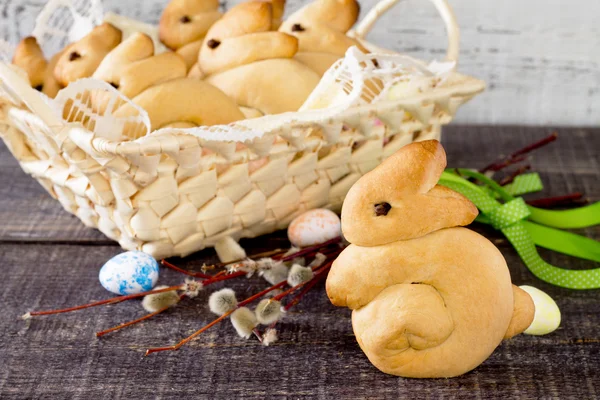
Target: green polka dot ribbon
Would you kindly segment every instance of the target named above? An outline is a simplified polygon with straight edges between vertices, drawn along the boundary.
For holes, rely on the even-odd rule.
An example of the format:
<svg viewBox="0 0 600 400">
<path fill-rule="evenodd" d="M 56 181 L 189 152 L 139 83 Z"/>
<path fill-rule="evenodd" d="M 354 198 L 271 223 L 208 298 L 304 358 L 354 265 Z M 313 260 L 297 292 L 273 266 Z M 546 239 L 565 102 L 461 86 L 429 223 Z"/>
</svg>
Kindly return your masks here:
<svg viewBox="0 0 600 400">
<path fill-rule="evenodd" d="M 527 174 L 523 174 L 516 177 L 513 182 L 503 186 L 503 187 L 510 195 L 515 196 L 540 191 L 544 188 L 538 173 L 528 173 Z"/>
<path fill-rule="evenodd" d="M 535 276 L 544 281 L 559 286 L 572 289 L 600 289 L 600 268 L 581 270 L 570 270 L 551 265 L 543 260 L 537 252 L 536 245 L 572 256 L 600 263 L 600 242 L 559 229 L 583 228 L 600 224 L 600 202 L 573 210 L 559 211 L 541 209 L 527 205 L 522 198 L 513 196 L 543 189 L 538 174 L 525 174 L 520 180 L 518 176 L 513 183 L 503 187 L 485 175 L 466 169 L 453 169 L 443 172 L 439 184 L 450 188 L 462 194 L 471 200 L 481 212 L 476 221 L 489 224 L 503 233 L 514 247 L 525 264 Z M 474 178 L 484 185 L 479 186 L 464 178 Z"/>
</svg>

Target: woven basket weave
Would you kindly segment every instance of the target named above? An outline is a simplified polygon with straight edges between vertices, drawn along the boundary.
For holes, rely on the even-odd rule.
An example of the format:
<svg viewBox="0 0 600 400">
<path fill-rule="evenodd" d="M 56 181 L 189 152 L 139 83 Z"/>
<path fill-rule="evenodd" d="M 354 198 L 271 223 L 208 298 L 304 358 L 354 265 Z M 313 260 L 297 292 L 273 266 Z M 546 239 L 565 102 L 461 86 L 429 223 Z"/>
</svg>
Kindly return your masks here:
<svg viewBox="0 0 600 400">
<path fill-rule="evenodd" d="M 305 210 L 321 207 L 339 210 L 346 193 L 355 181 L 401 147 L 413 141 L 440 138 L 441 126 L 451 120 L 458 107 L 485 88 L 481 81 L 453 72 L 454 63 L 425 64 L 405 56 L 385 51 L 364 42 L 373 53 L 366 55 L 354 48 L 328 72 L 300 111 L 242 121 L 226 126 L 200 127 L 186 130 L 169 128 L 151 132 L 148 115 L 139 107 L 137 116 L 120 119 L 113 117 L 111 111 L 130 101 L 106 83 L 90 79 L 73 82 L 52 100 L 32 89 L 22 71 L 5 63 L 0 64 L 0 131 L 5 143 L 27 173 L 32 175 L 68 211 L 76 215 L 88 226 L 97 228 L 126 249 L 140 249 L 158 258 L 191 253 L 220 243 L 263 234 L 286 227 L 293 218 Z M 101 21 L 101 8 L 97 2 L 80 2 L 85 8 L 71 0 L 50 1 L 39 18 L 35 33 L 46 51 L 56 51 L 91 27 Z M 454 17 L 445 0 L 432 0 L 444 19 L 449 37 L 448 62 L 455 62 L 458 55 L 458 31 Z M 397 100 L 390 100 L 389 91 L 395 84 L 435 78 L 439 83 L 432 89 Z M 399 0 L 384 0 L 373 9 L 350 35 L 362 40 L 380 16 Z M 106 110 L 101 112 L 91 106 L 90 98 L 102 91 Z M 80 27 L 73 30 L 65 21 Z"/>
</svg>

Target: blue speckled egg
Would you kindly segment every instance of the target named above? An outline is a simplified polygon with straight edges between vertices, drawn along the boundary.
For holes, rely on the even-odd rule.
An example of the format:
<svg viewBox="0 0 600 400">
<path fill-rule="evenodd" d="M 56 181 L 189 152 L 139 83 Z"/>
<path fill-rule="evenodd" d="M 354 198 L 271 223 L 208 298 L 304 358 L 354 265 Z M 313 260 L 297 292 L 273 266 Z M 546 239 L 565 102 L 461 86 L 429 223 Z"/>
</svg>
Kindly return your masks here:
<svg viewBox="0 0 600 400">
<path fill-rule="evenodd" d="M 156 260 L 152 256 L 140 251 L 127 251 L 112 258 L 103 265 L 100 271 L 99 278 L 100 282 L 105 289 L 113 293 L 121 295 L 135 294 L 151 290 L 157 282 L 159 273 L 159 266 Z"/>
</svg>

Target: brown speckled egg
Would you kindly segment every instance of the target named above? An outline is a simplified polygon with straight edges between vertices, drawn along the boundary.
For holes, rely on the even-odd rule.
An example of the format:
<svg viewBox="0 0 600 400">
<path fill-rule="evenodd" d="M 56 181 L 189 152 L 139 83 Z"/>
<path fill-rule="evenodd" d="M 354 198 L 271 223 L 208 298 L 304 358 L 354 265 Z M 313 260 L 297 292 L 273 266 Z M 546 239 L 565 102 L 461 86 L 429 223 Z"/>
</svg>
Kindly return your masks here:
<svg viewBox="0 0 600 400">
<path fill-rule="evenodd" d="M 304 247 L 322 243 L 335 238 L 341 236 L 341 222 L 339 217 L 332 211 L 325 209 L 314 209 L 301 214 L 292 221 L 288 228 L 288 238 L 293 245 L 299 247 Z"/>
</svg>

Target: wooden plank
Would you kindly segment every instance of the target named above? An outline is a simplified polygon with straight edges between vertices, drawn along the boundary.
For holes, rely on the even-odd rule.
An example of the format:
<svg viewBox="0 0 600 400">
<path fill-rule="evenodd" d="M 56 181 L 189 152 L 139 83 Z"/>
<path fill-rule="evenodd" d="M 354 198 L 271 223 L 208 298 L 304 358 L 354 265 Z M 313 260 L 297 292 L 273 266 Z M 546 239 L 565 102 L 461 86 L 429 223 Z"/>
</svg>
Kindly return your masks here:
<svg viewBox="0 0 600 400">
<path fill-rule="evenodd" d="M 57 201 L 50 198 L 37 182 L 23 173 L 4 145 L 0 144 L 0 240 L 13 242 L 30 241 L 70 242 L 107 244 L 112 243 L 96 230 L 87 228 L 75 217 L 65 212 Z M 535 171 L 540 172 L 546 186 L 543 192 L 526 196 L 526 198 L 537 198 L 565 194 L 577 191 L 583 192 L 592 200 L 600 200 L 600 187 L 597 183 L 600 172 L 599 152 L 595 149 L 600 148 L 600 129 L 563 129 L 558 129 L 559 135 L 558 141 L 534 153 L 531 163 Z M 452 125 L 445 128 L 443 140 L 447 153 L 449 166 L 458 167 L 481 167 L 488 164 L 503 153 L 509 153 L 550 134 L 555 130 L 548 128 L 463 126 Z"/>
<path fill-rule="evenodd" d="M 450 0 L 461 27 L 460 71 L 484 79 L 488 84 L 488 90 L 458 115 L 458 123 L 501 123 L 575 125 L 597 126 L 600 122 L 600 61 L 597 56 L 600 51 L 599 33 L 596 18 L 600 13 L 600 1 L 571 0 L 566 7 L 564 0 L 507 0 L 500 2 L 484 2 L 476 0 Z M 396 7 L 380 21 L 369 39 L 379 45 L 410 54 L 424 60 L 440 59 L 444 55 L 446 42 L 443 25 L 435 9 L 426 2 L 406 1 Z M 31 33 L 36 15 L 47 0 L 1 0 L 0 37 L 14 44 L 21 38 Z M 124 1 L 120 0 L 103 0 L 105 9 L 155 24 L 168 0 Z M 294 11 L 309 0 L 288 0 L 287 10 Z M 376 4 L 378 0 L 361 0 L 363 14 Z M 242 0 L 227 0 L 223 2 L 227 8 Z"/>
<path fill-rule="evenodd" d="M 69 306 L 109 296 L 97 282 L 98 267 L 119 250 L 112 246 L 30 245 L 4 245 L 0 246 L 0 261 L 4 272 L 0 287 L 3 314 L 0 324 L 0 398 L 64 398 L 83 399 L 174 398 L 259 399 L 268 398 L 371 399 L 424 397 L 505 398 L 595 398 L 599 395 L 600 357 L 600 292 L 559 289 L 539 282 L 522 266 L 515 253 L 505 245 L 500 246 L 507 259 L 515 284 L 532 284 L 548 292 L 555 298 L 563 313 L 563 323 L 558 331 L 545 337 L 519 336 L 502 344 L 486 362 L 474 371 L 456 379 L 410 380 L 383 375 L 372 366 L 358 348 L 352 333 L 348 310 L 333 307 L 327 299 L 322 286 L 317 287 L 280 325 L 280 342 L 264 348 L 255 339 L 245 340 L 237 337 L 227 320 L 177 352 L 157 354 L 143 358 L 146 347 L 174 343 L 212 319 L 206 308 L 207 293 L 186 302 L 154 320 L 98 340 L 93 333 L 144 314 L 137 301 L 61 315 L 33 319 L 29 325 L 17 317 L 29 310 Z M 243 278 L 230 284 L 241 299 L 267 286 L 257 277 L 248 281 Z M 170 270 L 161 272 L 160 284 L 177 284 L 183 277 Z M 254 242 L 256 248 L 280 244 L 280 237 Z M 204 257 L 201 253 L 178 265 L 197 267 Z"/>
</svg>

